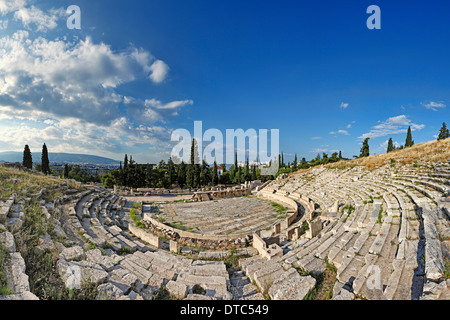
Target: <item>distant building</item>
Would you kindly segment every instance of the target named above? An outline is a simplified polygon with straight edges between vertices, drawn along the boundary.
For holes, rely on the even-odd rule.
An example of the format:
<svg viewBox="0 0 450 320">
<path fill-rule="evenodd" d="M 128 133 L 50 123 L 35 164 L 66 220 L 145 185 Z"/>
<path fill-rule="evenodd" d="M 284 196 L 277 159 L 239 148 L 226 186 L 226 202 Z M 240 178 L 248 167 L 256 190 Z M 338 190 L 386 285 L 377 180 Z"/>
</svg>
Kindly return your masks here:
<svg viewBox="0 0 450 320">
<path fill-rule="evenodd" d="M 219 176 L 223 175 L 224 171 L 224 168 L 221 166 L 217 166 L 217 170 L 218 176 Z"/>
</svg>

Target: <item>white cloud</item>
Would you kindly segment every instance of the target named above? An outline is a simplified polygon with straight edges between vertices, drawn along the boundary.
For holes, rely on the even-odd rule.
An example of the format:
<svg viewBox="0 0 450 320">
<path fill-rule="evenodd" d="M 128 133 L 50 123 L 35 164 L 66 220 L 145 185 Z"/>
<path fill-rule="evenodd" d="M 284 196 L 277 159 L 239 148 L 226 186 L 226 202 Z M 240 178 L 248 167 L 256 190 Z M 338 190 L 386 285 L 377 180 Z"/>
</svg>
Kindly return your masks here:
<svg viewBox="0 0 450 320">
<path fill-rule="evenodd" d="M 332 135 L 340 134 L 345 135 L 349 135 L 348 131 L 346 130 L 341 130 L 343 129 L 336 131 L 338 132 L 332 131 L 328 133 Z"/>
<path fill-rule="evenodd" d="M 331 150 L 327 148 L 316 148 L 312 150 L 311 149 L 310 153 L 316 153 L 314 154 L 321 153 L 330 153 L 339 152 L 339 150 Z"/>
<path fill-rule="evenodd" d="M 346 109 L 348 108 L 349 104 L 349 103 L 342 102 L 340 106 L 340 108 L 345 110 Z"/>
<path fill-rule="evenodd" d="M 156 83 L 159 83 L 165 80 L 169 70 L 169 68 L 167 64 L 160 60 L 156 60 L 151 66 L 150 69 L 151 73 L 150 75 L 150 79 Z"/>
<path fill-rule="evenodd" d="M 317 140 L 321 139 L 321 137 L 311 137 L 311 140 Z"/>
<path fill-rule="evenodd" d="M 146 51 L 132 48 L 124 52 L 116 53 L 105 43 L 95 44 L 89 37 L 76 43 L 69 43 L 59 40 L 48 40 L 41 37 L 31 40 L 27 31 L 18 31 L 11 36 L 7 36 L 0 39 L 0 107 L 10 106 L 17 110 L 35 110 L 46 112 L 58 117 L 69 117 L 80 118 L 90 122 L 101 123 L 111 121 L 120 114 L 119 105 L 124 98 L 115 90 L 121 83 L 127 83 L 144 76 L 151 67 L 152 56 Z M 164 105 L 168 107 L 175 107 L 177 103 Z"/>
<path fill-rule="evenodd" d="M 389 141 L 390 140 L 388 140 L 384 141 L 384 142 L 380 144 L 379 149 L 380 152 L 386 152 L 387 150 L 388 145 Z M 394 147 L 399 148 L 400 146 L 400 144 L 396 141 L 394 142 L 393 143 Z"/>
<path fill-rule="evenodd" d="M 155 99 L 151 99 L 149 100 L 145 100 L 145 105 L 153 107 L 157 109 L 164 110 L 173 110 L 185 105 L 189 104 L 190 105 L 194 104 L 192 100 L 176 101 L 174 101 L 166 104 L 162 104 L 161 101 L 159 101 Z"/>
<path fill-rule="evenodd" d="M 411 121 L 406 115 L 398 115 L 400 116 L 391 117 L 384 121 L 379 123 L 378 125 L 373 126 L 371 130 L 367 133 L 365 133 L 359 137 L 360 139 L 371 138 L 383 137 L 384 136 L 402 133 L 406 133 L 409 126 L 411 126 L 411 131 L 419 131 L 426 127 L 424 124 L 416 124 Z"/>
<path fill-rule="evenodd" d="M 148 124 L 152 124 L 158 121 L 163 122 L 170 117 L 178 116 L 178 110 L 182 107 L 188 105 L 193 105 L 193 100 L 174 101 L 164 104 L 160 101 L 155 99 L 147 99 L 144 101 L 130 97 L 124 97 L 124 103 L 127 107 L 127 111 L 130 116 L 135 119 L 143 123 Z"/>
<path fill-rule="evenodd" d="M 105 43 L 95 43 L 88 37 L 82 41 L 75 38 L 69 43 L 66 38 L 50 40 L 42 36 L 32 37 L 29 31 L 19 29 L 13 35 L 0 37 L 0 146 L 7 150 L 22 150 L 26 143 L 39 149 L 45 141 L 52 152 L 91 153 L 120 159 L 125 152 L 149 150 L 162 154 L 172 147 L 171 136 L 172 129 L 162 125 L 168 118 L 176 116 L 181 107 L 194 104 L 192 100 L 171 101 L 164 103 L 151 97 L 146 100 L 121 95 L 119 85 L 139 79 L 147 79 L 155 83 L 161 83 L 167 76 L 169 68 L 162 60 L 158 60 L 145 50 L 132 47 L 118 52 Z M 26 26 L 35 26 L 43 31 L 54 28 L 53 20 L 47 18 L 58 15 L 57 10 L 49 11 L 50 15 L 45 14 L 35 7 L 27 8 L 25 1 L 14 1 L 0 0 L 0 15 L 15 12 L 16 18 Z M 148 154 L 147 161 L 158 160 Z"/>
<path fill-rule="evenodd" d="M 53 40 L 30 31 L 32 26 L 35 31 L 55 30 L 59 19 L 67 14 L 61 9 L 52 9 L 45 12 L 34 6 L 28 6 L 26 0 L 0 0 L 0 17 L 10 14 L 28 30 L 19 30 L 8 36 L 0 36 L 0 148 L 23 150 L 24 143 L 39 149 L 45 141 L 53 152 L 78 152 L 112 156 L 134 151 L 150 150 L 158 154 L 168 154 L 168 148 L 172 148 L 171 135 L 173 129 L 163 126 L 167 119 L 177 116 L 180 108 L 193 104 L 193 100 L 181 100 L 165 102 L 150 98 L 146 99 L 124 96 L 120 92 L 120 85 L 140 79 L 146 79 L 154 83 L 161 83 L 168 77 L 169 67 L 164 61 L 157 59 L 148 51 L 131 46 L 127 50 L 115 51 L 107 43 L 93 43 L 90 37 L 80 40 L 74 36 L 70 42 L 64 35 Z M 0 20 L 0 29 L 8 26 L 8 20 Z"/>
<path fill-rule="evenodd" d="M 15 20 L 20 20 L 24 26 L 28 28 L 32 24 L 36 26 L 36 30 L 43 32 L 53 29 L 57 27 L 57 22 L 60 18 L 65 16 L 65 12 L 62 8 L 58 9 L 53 9 L 48 12 L 51 14 L 46 14 L 41 10 L 33 6 L 29 7 L 31 8 L 23 7 L 17 10 L 14 14 Z"/>
<path fill-rule="evenodd" d="M 11 12 L 12 12 L 16 11 L 25 7 L 26 3 L 26 1 L 24 0 L 0 0 L 0 14 L 5 15 Z"/>
<path fill-rule="evenodd" d="M 439 102 L 430 101 L 429 103 L 422 103 L 424 102 L 420 103 L 426 108 L 433 111 L 438 111 L 438 109 L 441 109 L 446 107 L 445 103 Z"/>
<path fill-rule="evenodd" d="M 345 127 L 348 129 L 351 129 L 354 123 L 355 125 L 356 121 L 353 121 Z"/>
</svg>

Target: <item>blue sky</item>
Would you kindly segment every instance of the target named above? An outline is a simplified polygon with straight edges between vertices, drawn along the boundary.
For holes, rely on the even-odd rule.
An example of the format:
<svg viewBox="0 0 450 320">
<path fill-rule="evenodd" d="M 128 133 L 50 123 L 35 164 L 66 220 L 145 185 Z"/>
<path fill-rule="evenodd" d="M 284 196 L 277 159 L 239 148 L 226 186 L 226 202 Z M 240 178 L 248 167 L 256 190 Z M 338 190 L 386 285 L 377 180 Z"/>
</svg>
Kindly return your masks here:
<svg viewBox="0 0 450 320">
<path fill-rule="evenodd" d="M 444 121 L 449 122 L 450 89 L 450 30 L 448 1 L 277 1 L 89 1 L 57 1 L 0 0 L 0 151 L 21 151 L 26 143 L 37 153 L 45 141 L 51 152 L 87 153 L 121 159 L 126 152 L 140 162 L 154 162 L 168 158 L 173 144 L 169 138 L 173 129 L 184 128 L 193 131 L 193 121 L 203 121 L 203 128 L 232 129 L 280 129 L 280 149 L 290 161 L 294 153 L 309 159 L 323 152 L 331 153 L 340 150 L 349 158 L 358 154 L 363 138 L 370 137 L 371 153 L 383 153 L 390 137 L 400 144 L 404 143 L 408 126 L 412 127 L 416 144 L 434 139 Z M 81 30 L 67 30 L 65 9 L 71 4 L 81 7 Z M 381 30 L 368 30 L 366 8 L 373 3 L 381 8 Z"/>
</svg>

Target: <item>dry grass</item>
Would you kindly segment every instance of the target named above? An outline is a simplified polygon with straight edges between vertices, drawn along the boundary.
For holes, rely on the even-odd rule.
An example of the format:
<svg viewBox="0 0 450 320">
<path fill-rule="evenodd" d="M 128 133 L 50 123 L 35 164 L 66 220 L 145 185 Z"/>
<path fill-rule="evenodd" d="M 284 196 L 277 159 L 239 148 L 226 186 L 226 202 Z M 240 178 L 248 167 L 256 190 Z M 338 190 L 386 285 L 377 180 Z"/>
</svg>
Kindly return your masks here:
<svg viewBox="0 0 450 320">
<path fill-rule="evenodd" d="M 364 158 L 360 158 L 348 161 L 341 161 L 334 163 L 325 165 L 326 168 L 344 168 L 356 166 L 364 166 L 371 170 L 373 170 L 379 167 L 390 163 L 393 158 L 396 163 L 405 164 L 412 164 L 419 161 L 420 163 L 427 162 L 435 163 L 440 162 L 445 162 L 450 159 L 450 137 L 449 139 L 438 141 L 432 141 L 415 145 L 409 148 L 404 149 L 378 155 L 374 155 Z"/>
<path fill-rule="evenodd" d="M 37 173 L 22 170 L 12 167 L 8 167 L 0 163 L 0 200 L 7 200 L 11 194 L 15 193 L 23 197 L 30 196 L 39 192 L 42 188 L 46 188 L 50 198 L 47 200 L 54 200 L 59 194 L 58 187 L 64 183 L 76 189 L 80 189 L 80 187 L 70 181 L 64 180 L 57 177 L 47 176 Z"/>
</svg>

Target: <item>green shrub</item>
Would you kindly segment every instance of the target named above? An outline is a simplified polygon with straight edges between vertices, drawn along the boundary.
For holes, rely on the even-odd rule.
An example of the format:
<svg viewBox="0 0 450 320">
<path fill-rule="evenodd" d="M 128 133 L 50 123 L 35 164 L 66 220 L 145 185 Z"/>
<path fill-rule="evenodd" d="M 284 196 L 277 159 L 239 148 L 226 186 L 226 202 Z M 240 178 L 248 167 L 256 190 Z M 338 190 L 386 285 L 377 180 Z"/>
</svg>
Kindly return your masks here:
<svg viewBox="0 0 450 320">
<path fill-rule="evenodd" d="M 0 242 L 0 295 L 7 295 L 12 294 L 12 292 L 7 286 L 6 264 L 8 254 L 3 244 L 3 243 Z"/>
</svg>

